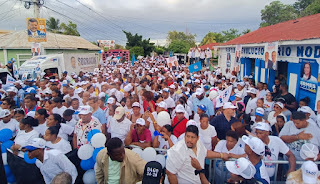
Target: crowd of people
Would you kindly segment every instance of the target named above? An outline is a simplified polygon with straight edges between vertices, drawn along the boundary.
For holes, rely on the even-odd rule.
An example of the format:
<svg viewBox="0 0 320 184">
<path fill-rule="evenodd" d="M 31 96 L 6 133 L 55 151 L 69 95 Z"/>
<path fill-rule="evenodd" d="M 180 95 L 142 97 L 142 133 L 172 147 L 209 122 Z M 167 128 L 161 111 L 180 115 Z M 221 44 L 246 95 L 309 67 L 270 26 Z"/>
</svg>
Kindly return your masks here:
<svg viewBox="0 0 320 184">
<path fill-rule="evenodd" d="M 196 73 L 190 73 L 186 65 L 181 65 L 175 71 L 166 66 L 166 58 L 160 57 L 145 58 L 135 62 L 112 63 L 104 62 L 95 72 L 85 73 L 64 72 L 61 77 L 48 71 L 36 79 L 17 80 L 12 86 L 0 84 L 1 101 L 0 110 L 0 129 L 11 129 L 14 143 L 10 149 L 14 154 L 22 156 L 26 151 L 30 159 L 37 158 L 36 164 L 40 170 L 46 183 L 50 183 L 66 176 L 70 182 L 74 182 L 78 174 L 75 167 L 64 154 L 89 143 L 87 136 L 90 131 L 96 129 L 102 132 L 107 138 L 106 148 L 99 152 L 95 169 L 97 183 L 135 183 L 142 180 L 142 184 L 154 181 L 168 183 L 208 183 L 210 159 L 219 158 L 214 166 L 215 174 L 214 183 L 224 183 L 226 177 L 228 183 L 269 183 L 275 177 L 288 183 L 319 183 L 317 166 L 314 162 L 320 159 L 319 153 L 320 139 L 320 100 L 316 104 L 317 112 L 309 107 L 310 99 L 306 97 L 297 102 L 295 97 L 289 93 L 285 78 L 281 75 L 275 79 L 275 84 L 270 91 L 266 84 L 254 81 L 254 76 L 245 76 L 241 82 L 236 72 L 222 71 L 219 67 L 215 67 L 215 71 L 210 71 L 208 67 Z M 164 171 L 154 162 L 147 163 L 136 153 L 129 149 L 130 144 L 144 149 L 150 147 L 159 148 L 159 154 L 166 154 L 166 167 Z M 164 125 L 159 121 L 161 112 L 169 113 L 170 121 Z M 279 166 L 278 173 L 274 173 L 277 165 L 268 161 L 287 160 L 289 164 Z M 295 161 L 307 161 L 301 166 Z"/>
</svg>

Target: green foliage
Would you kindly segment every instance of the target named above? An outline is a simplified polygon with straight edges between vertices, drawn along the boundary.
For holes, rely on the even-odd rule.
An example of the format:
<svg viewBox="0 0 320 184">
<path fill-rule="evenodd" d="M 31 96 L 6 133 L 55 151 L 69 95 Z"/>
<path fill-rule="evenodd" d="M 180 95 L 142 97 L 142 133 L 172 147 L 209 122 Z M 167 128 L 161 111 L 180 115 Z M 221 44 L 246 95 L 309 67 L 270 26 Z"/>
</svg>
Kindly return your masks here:
<svg viewBox="0 0 320 184">
<path fill-rule="evenodd" d="M 58 19 L 53 18 L 55 17 L 51 17 L 47 20 L 46 21 L 46 27 L 47 31 L 55 33 L 61 33 L 60 20 Z"/>
<path fill-rule="evenodd" d="M 63 32 L 63 34 L 68 35 L 80 36 L 80 34 L 77 29 L 77 24 L 73 23 L 71 22 L 73 21 L 69 21 L 68 24 L 68 25 L 64 23 L 61 23 L 60 27 L 62 28 Z"/>
<path fill-rule="evenodd" d="M 114 49 L 119 49 L 124 50 L 125 49 L 122 45 L 116 44 L 115 43 Z"/>
<path fill-rule="evenodd" d="M 293 5 L 288 5 L 284 4 L 279 1 L 272 1 L 268 6 L 267 4 L 263 10 L 261 10 L 261 17 L 262 23 L 261 21 L 260 27 L 263 27 L 276 24 L 282 22 L 294 19 L 298 17 L 297 12 L 294 8 Z"/>
<path fill-rule="evenodd" d="M 298 1 L 294 3 L 293 6 L 298 12 L 302 12 L 303 11 L 310 5 L 316 1 L 314 0 L 296 0 Z"/>
<path fill-rule="evenodd" d="M 60 25 L 60 20 L 58 19 L 53 18 L 55 17 L 51 17 L 47 20 L 46 21 L 46 27 L 49 32 L 51 32 L 61 34 L 69 35 L 80 36 L 80 34 L 77 29 L 77 24 L 73 23 L 70 21 L 69 20 L 68 24 L 62 23 Z"/>
<path fill-rule="evenodd" d="M 188 53 L 188 52 L 191 47 L 187 41 L 181 40 L 176 40 L 172 41 L 170 44 L 169 43 L 168 50 L 172 51 L 171 50 L 175 53 Z"/>
<path fill-rule="evenodd" d="M 249 29 L 245 29 L 247 30 L 242 31 L 242 35 L 246 34 L 252 31 Z"/>
<path fill-rule="evenodd" d="M 174 41 L 183 41 L 187 43 L 189 43 L 187 44 L 191 46 L 189 47 L 193 47 L 196 46 L 196 41 L 195 39 L 196 35 L 190 34 L 186 34 L 183 32 L 177 32 L 175 29 L 174 31 L 170 31 L 168 32 L 167 41 L 170 43 Z"/>
<path fill-rule="evenodd" d="M 133 53 L 134 53 L 136 59 L 138 56 L 144 56 L 144 51 L 143 47 L 135 46 L 131 48 L 130 51 L 130 56 L 132 57 Z M 133 58 L 131 58 L 129 58 L 131 59 Z"/>
<path fill-rule="evenodd" d="M 221 33 L 214 32 L 215 40 L 217 43 L 221 43 L 225 42 L 225 39 L 223 34 Z"/>
<path fill-rule="evenodd" d="M 222 31 L 223 35 L 224 35 L 224 39 L 226 42 L 234 39 L 242 35 L 239 33 L 239 30 L 232 28 L 226 31 Z"/>
<path fill-rule="evenodd" d="M 320 0 L 313 0 L 313 2 L 309 4 L 306 8 L 301 11 L 301 16 L 306 16 L 315 14 L 320 13 Z M 312 1 L 310 0 L 307 2 Z"/>
<path fill-rule="evenodd" d="M 159 55 L 161 55 L 165 52 L 163 51 L 166 51 L 166 48 L 161 46 L 157 46 L 157 48 L 156 46 L 154 51 Z"/>
<path fill-rule="evenodd" d="M 150 53 L 154 50 L 154 43 L 150 43 L 150 37 L 149 39 L 145 39 L 143 40 L 141 35 L 138 35 L 137 32 L 134 36 L 133 34 L 129 32 L 123 31 L 126 36 L 127 40 L 126 47 L 127 50 L 128 48 L 131 52 L 131 48 L 136 47 L 136 46 L 139 47 L 143 48 L 142 56 L 146 56 L 151 54 Z M 136 52 L 135 55 L 137 55 Z"/>
<path fill-rule="evenodd" d="M 208 32 L 202 40 L 200 44 L 201 45 L 203 45 L 211 43 L 216 43 L 216 38 L 214 33 L 213 32 L 209 32 L 209 34 Z"/>
</svg>

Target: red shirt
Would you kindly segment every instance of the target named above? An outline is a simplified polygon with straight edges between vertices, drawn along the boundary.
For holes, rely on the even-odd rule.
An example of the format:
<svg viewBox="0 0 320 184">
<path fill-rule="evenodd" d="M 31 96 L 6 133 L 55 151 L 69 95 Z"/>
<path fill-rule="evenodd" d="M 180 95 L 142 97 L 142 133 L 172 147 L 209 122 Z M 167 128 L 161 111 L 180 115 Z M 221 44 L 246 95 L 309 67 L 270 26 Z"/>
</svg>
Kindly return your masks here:
<svg viewBox="0 0 320 184">
<path fill-rule="evenodd" d="M 138 142 L 143 143 L 148 142 L 152 142 L 152 140 L 151 133 L 149 129 L 145 128 L 144 132 L 143 133 L 139 135 L 137 134 L 135 129 L 133 130 L 131 135 L 132 139 L 132 142 Z M 139 136 L 139 140 L 138 138 Z"/>
<path fill-rule="evenodd" d="M 42 108 L 36 105 L 32 110 L 28 110 L 27 108 L 24 109 L 26 114 L 31 111 L 36 111 Z"/>
<path fill-rule="evenodd" d="M 147 111 L 147 107 L 150 107 L 150 110 L 149 110 L 151 113 L 151 108 L 148 101 L 145 100 L 144 102 L 143 100 L 143 104 L 144 112 Z M 153 101 L 150 102 L 153 104 L 153 108 L 155 109 L 155 102 Z"/>
<path fill-rule="evenodd" d="M 185 133 L 186 127 L 186 125 L 188 121 L 185 117 L 173 130 L 173 134 L 178 138 L 181 134 Z M 172 127 L 173 127 L 179 122 L 176 116 L 175 117 L 173 120 Z"/>
</svg>

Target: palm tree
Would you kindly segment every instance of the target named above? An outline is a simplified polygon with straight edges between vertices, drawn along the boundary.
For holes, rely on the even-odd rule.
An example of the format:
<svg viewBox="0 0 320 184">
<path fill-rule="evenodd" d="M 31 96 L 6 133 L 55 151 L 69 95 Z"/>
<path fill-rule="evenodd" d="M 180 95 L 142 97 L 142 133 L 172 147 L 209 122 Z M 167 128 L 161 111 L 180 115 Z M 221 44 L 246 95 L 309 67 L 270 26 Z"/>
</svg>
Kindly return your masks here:
<svg viewBox="0 0 320 184">
<path fill-rule="evenodd" d="M 46 27 L 47 25 L 47 30 L 54 33 L 61 33 L 60 30 L 61 30 L 60 21 L 59 19 L 55 19 L 54 17 L 50 17 L 48 21 L 47 19 Z"/>
<path fill-rule="evenodd" d="M 216 43 L 216 38 L 214 33 L 212 32 L 208 32 L 210 33 L 207 33 L 203 39 L 202 38 L 201 45 L 203 45 L 211 43 Z"/>
</svg>

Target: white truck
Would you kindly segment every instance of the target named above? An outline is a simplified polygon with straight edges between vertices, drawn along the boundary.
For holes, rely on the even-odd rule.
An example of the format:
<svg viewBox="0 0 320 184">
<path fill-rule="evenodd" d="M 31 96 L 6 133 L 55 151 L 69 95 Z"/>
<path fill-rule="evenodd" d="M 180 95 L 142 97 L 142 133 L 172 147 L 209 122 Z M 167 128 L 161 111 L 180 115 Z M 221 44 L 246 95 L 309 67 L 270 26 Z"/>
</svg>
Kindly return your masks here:
<svg viewBox="0 0 320 184">
<path fill-rule="evenodd" d="M 68 73 L 74 72 L 78 75 L 80 71 L 87 72 L 93 72 L 95 68 L 97 68 L 99 63 L 98 53 L 73 53 L 75 54 L 67 53 L 68 54 L 64 53 L 60 54 L 56 54 L 36 56 L 26 61 L 19 67 L 18 71 L 20 79 L 34 79 L 46 70 L 50 70 L 50 73 L 56 73 L 60 76 L 65 71 L 70 72 Z"/>
</svg>

